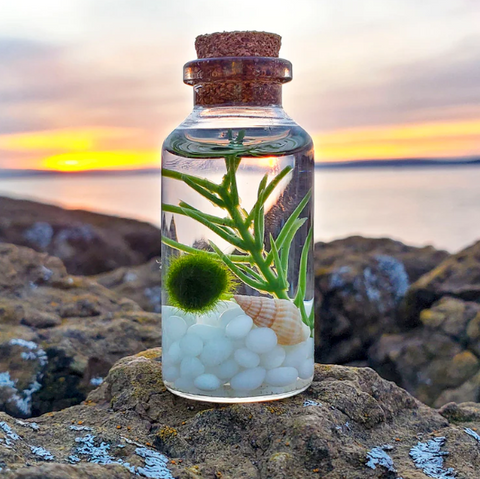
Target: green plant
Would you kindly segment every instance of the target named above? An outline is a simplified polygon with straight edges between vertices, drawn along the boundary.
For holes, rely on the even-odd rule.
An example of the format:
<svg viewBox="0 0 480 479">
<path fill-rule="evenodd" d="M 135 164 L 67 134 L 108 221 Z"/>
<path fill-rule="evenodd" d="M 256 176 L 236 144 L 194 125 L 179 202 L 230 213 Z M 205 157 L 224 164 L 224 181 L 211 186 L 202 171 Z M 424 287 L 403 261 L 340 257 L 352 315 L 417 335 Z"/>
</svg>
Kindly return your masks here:
<svg viewBox="0 0 480 479">
<path fill-rule="evenodd" d="M 270 150 L 268 144 L 243 146 L 245 132 L 240 130 L 235 139 L 230 130 L 226 147 L 212 146 L 209 156 L 225 158 L 226 172 L 220 184 L 214 183 L 207 179 L 181 173 L 167 169 L 162 169 L 162 176 L 182 181 L 224 212 L 224 217 L 207 214 L 181 200 L 178 205 L 162 204 L 163 211 L 186 216 L 204 225 L 244 254 L 236 255 L 225 255 L 214 242 L 209 241 L 213 252 L 204 253 L 213 258 L 221 259 L 236 277 L 249 286 L 263 293 L 267 293 L 281 299 L 291 299 L 300 310 L 304 323 L 313 328 L 313 307 L 310 315 L 306 314 L 304 303 L 306 286 L 308 255 L 313 239 L 313 229 L 309 229 L 305 243 L 302 250 L 296 296 L 292 298 L 288 297 L 289 284 L 287 280 L 289 253 L 294 236 L 307 220 L 299 217 L 310 200 L 311 190 L 307 193 L 285 223 L 277 238 L 270 237 L 270 250 L 266 252 L 265 245 L 264 211 L 266 201 L 278 185 L 292 170 L 291 166 L 284 167 L 268 184 L 268 174 L 264 175 L 259 185 L 256 202 L 250 212 L 241 207 L 237 187 L 236 174 L 242 156 L 261 156 L 278 148 L 278 142 L 272 142 Z M 167 245 L 185 253 L 196 254 L 199 250 L 163 236 L 162 241 Z M 202 152 L 190 152 L 191 157 L 203 157 Z M 175 141 L 171 142 L 175 149 Z"/>
<path fill-rule="evenodd" d="M 165 286 L 171 305 L 186 312 L 205 313 L 215 308 L 219 300 L 231 298 L 235 285 L 233 275 L 223 262 L 203 252 L 197 252 L 192 254 L 187 254 L 173 258 L 169 265 L 165 282 Z"/>
</svg>

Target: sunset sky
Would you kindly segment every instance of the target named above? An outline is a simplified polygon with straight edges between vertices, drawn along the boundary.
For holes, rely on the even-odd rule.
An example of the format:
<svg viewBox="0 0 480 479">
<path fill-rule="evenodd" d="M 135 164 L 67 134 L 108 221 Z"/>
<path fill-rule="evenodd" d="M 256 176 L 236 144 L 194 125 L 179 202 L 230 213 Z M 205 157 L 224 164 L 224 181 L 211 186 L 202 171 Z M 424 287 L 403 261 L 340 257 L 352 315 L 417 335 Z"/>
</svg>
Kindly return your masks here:
<svg viewBox="0 0 480 479">
<path fill-rule="evenodd" d="M 164 0 L 0 0 L 0 168 L 22 168 L 71 170 L 157 167 L 162 139 L 186 117 L 192 106 L 192 89 L 182 83 L 182 65 L 195 57 L 194 38 L 200 34 L 226 30 L 264 30 L 282 34 L 283 40 L 281 55 L 294 64 L 294 81 L 284 87 L 284 105 L 288 113 L 315 137 L 317 161 L 419 157 L 457 157 L 480 156 L 480 0 L 278 0 L 274 1 Z"/>
</svg>

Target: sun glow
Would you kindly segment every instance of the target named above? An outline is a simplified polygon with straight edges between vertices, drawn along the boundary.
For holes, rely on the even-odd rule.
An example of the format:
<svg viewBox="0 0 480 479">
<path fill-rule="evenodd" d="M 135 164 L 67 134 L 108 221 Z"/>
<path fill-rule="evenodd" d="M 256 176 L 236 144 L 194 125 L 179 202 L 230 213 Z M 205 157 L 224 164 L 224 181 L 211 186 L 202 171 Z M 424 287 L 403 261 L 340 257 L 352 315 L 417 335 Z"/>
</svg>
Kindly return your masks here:
<svg viewBox="0 0 480 479">
<path fill-rule="evenodd" d="M 375 127 L 340 130 L 317 135 L 314 138 L 317 161 L 343 161 L 367 159 L 411 158 L 467 156 L 477 154 L 480 141 L 480 120 L 427 123 L 405 125 L 397 125 L 385 127 Z"/>
<path fill-rule="evenodd" d="M 90 170 L 124 170 L 159 166 L 158 152 L 130 151 L 94 151 L 90 152 L 73 152 L 60 154 L 49 157 L 43 160 L 41 165 L 43 169 L 67 172 L 74 172 Z"/>
<path fill-rule="evenodd" d="M 66 149 L 64 150 L 84 151 L 90 149 L 103 142 L 109 142 L 127 138 L 132 139 L 134 136 L 139 134 L 138 130 L 129 128 L 109 127 L 83 127 L 81 128 L 60 129 L 32 132 L 27 132 L 3 135 L 0 135 L 0 149 L 15 151 L 28 151 L 51 150 Z"/>
<path fill-rule="evenodd" d="M 275 157 L 260 157 L 262 158 L 258 158 L 256 162 L 258 166 L 268 168 L 274 168 L 277 162 L 277 158 Z"/>
<path fill-rule="evenodd" d="M 133 128 L 103 127 L 86 127 L 0 135 L 0 149 L 8 167 L 18 168 L 17 155 L 26 160 L 31 167 L 57 171 L 72 172 L 91 170 L 123 170 L 159 167 L 158 141 L 151 132 Z M 316 161 L 347 161 L 367 159 L 450 157 L 477 155 L 480 142 L 480 119 L 466 121 L 436 122 L 337 130 L 314 135 L 316 154 Z M 275 157 L 254 158 L 255 165 L 269 169 L 275 168 L 277 161 Z"/>
</svg>

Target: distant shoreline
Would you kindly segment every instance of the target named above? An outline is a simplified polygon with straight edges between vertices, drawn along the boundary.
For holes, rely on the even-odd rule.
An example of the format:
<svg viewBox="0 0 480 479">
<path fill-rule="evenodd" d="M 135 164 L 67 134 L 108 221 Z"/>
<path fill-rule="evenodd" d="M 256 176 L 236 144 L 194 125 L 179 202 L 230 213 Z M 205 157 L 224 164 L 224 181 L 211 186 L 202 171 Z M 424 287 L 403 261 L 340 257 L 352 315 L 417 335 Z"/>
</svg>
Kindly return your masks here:
<svg viewBox="0 0 480 479">
<path fill-rule="evenodd" d="M 357 169 L 380 168 L 419 168 L 473 166 L 480 166 L 480 158 L 472 158 L 470 159 L 404 159 L 380 160 L 366 160 L 335 162 L 315 163 L 315 169 L 327 170 L 330 169 Z M 67 177 L 71 178 L 76 177 L 92 176 L 96 177 L 111 176 L 125 176 L 155 174 L 160 174 L 160 168 L 151 168 L 147 169 L 117 170 L 93 170 L 74 172 L 35 170 L 9 169 L 0 170 L 0 179 L 5 178 L 18 178 Z"/>
</svg>

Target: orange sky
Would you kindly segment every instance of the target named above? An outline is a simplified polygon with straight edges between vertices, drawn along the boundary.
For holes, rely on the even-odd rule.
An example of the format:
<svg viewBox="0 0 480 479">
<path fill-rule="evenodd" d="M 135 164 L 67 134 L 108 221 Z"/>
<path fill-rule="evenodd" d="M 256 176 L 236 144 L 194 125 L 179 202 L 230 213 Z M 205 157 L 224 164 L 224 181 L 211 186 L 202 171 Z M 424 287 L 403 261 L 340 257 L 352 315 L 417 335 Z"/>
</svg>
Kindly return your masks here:
<svg viewBox="0 0 480 479">
<path fill-rule="evenodd" d="M 65 170 L 158 168 L 161 141 L 191 110 L 192 90 L 181 82 L 182 65 L 195 57 L 194 36 L 221 30 L 269 30 L 282 34 L 281 56 L 293 61 L 295 81 L 283 87 L 285 110 L 314 137 L 317 161 L 343 161 L 364 159 L 468 157 L 480 155 L 480 2 L 469 0 L 441 0 L 421 2 L 414 0 L 339 0 L 333 1 L 301 0 L 293 10 L 291 0 L 243 0 L 240 10 L 236 3 L 208 0 L 118 2 L 114 0 L 90 1 L 27 0 L 9 3 L 0 16 L 0 168 Z"/>
<path fill-rule="evenodd" d="M 141 129 L 113 127 L 87 127 L 0 135 L 0 149 L 17 153 L 32 158 L 39 169 L 66 171 L 79 171 L 101 169 L 123 169 L 154 168 L 159 166 L 159 152 L 155 149 L 145 149 L 142 145 L 152 143 L 145 138 L 145 133 Z M 436 158 L 473 156 L 478 152 L 480 141 L 480 119 L 467 121 L 427 122 L 414 124 L 344 129 L 312 135 L 316 146 L 316 160 L 324 162 L 369 159 L 405 158 L 431 157 Z M 16 168 L 13 161 L 10 167 Z"/>
</svg>

